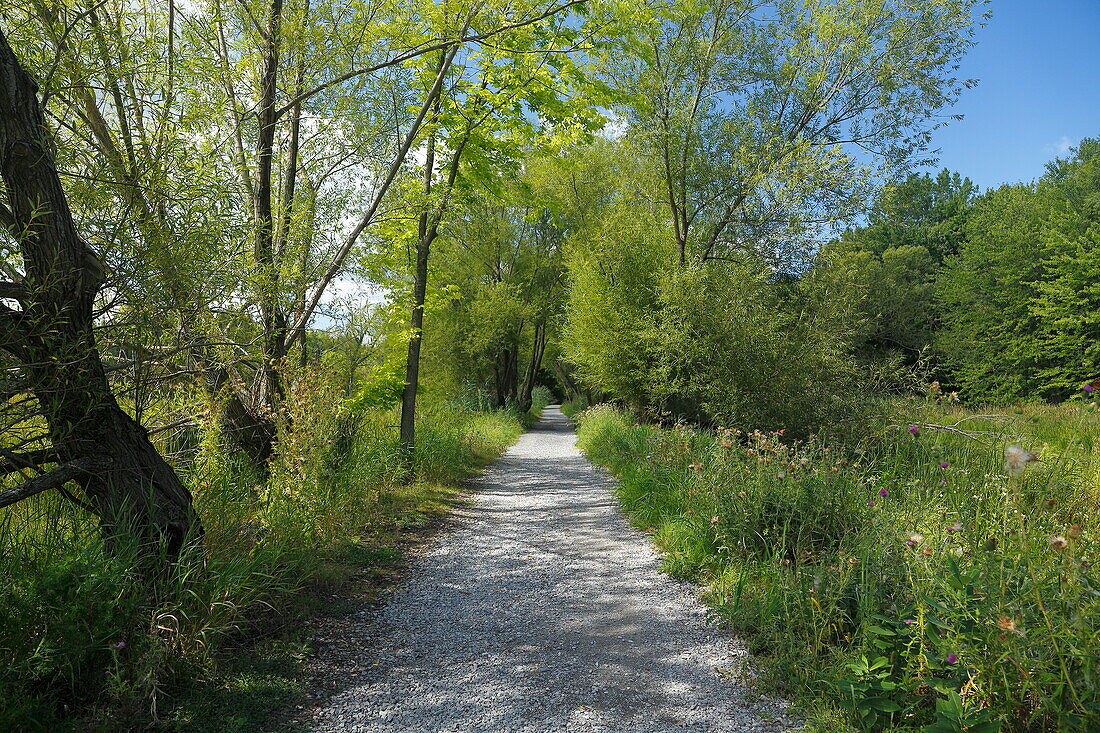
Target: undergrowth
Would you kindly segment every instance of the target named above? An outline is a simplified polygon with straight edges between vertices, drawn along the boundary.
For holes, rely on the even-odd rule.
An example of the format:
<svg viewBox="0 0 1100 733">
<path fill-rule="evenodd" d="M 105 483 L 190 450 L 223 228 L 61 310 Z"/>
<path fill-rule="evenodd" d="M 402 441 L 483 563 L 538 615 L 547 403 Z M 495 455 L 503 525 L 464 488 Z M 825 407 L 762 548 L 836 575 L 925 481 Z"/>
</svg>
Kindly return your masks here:
<svg viewBox="0 0 1100 733">
<path fill-rule="evenodd" d="M 448 401 L 426 407 L 418 418 L 418 451 L 410 473 L 398 443 L 396 411 L 376 407 L 353 414 L 326 406 L 340 403 L 331 383 L 318 373 L 298 378 L 288 401 L 291 413 L 282 430 L 268 480 L 259 480 L 238 457 L 224 450 L 210 418 L 203 421 L 187 465 L 180 465 L 206 530 L 201 544 L 173 569 L 152 580 L 137 571 L 136 550 L 120 544 L 107 554 L 94 519 L 53 493 L 40 495 L 0 512 L 0 730 L 127 730 L 155 724 L 171 730 L 236 731 L 273 730 L 275 712 L 301 697 L 302 624 L 353 578 L 394 567 L 405 539 L 455 505 L 462 480 L 494 458 L 521 434 L 523 417 L 512 412 L 478 412 Z"/>
<path fill-rule="evenodd" d="M 1087 731 L 1100 729 L 1100 578 L 1094 566 L 1100 546 L 1100 415 L 1081 405 L 1029 406 L 976 413 L 932 399 L 897 402 L 879 427 L 843 441 L 786 441 L 781 432 L 701 431 L 682 426 L 666 429 L 640 425 L 612 406 L 596 406 L 579 415 L 579 440 L 586 453 L 618 476 L 620 501 L 635 524 L 650 531 L 665 553 L 664 568 L 674 576 L 702 582 L 715 615 L 745 637 L 763 658 L 765 683 L 801 703 L 816 730 L 835 730 L 836 721 L 860 730 L 967 731 Z"/>
</svg>

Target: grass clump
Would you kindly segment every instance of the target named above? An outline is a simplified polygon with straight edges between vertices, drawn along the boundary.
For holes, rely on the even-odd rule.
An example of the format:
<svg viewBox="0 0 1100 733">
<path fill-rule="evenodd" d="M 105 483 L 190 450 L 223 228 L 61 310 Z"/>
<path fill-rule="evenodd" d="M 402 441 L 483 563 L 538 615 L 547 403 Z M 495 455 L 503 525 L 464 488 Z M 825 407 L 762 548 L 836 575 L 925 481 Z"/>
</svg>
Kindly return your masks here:
<svg viewBox="0 0 1100 733">
<path fill-rule="evenodd" d="M 714 611 L 764 655 L 766 681 L 811 707 L 820 721 L 843 712 L 848 724 L 860 730 L 967 731 L 1088 731 L 1100 725 L 1100 580 L 1094 566 L 1100 546 L 1100 415 L 1082 405 L 1034 406 L 974 412 L 932 400 L 890 404 L 890 417 L 861 437 L 836 444 L 817 438 L 790 442 L 778 431 L 663 429 L 638 425 L 617 409 L 600 405 L 579 415 L 581 447 L 620 477 L 619 495 L 633 522 L 653 532 L 670 573 L 704 582 Z M 1006 451 L 1027 461 L 1006 464 Z"/>
</svg>

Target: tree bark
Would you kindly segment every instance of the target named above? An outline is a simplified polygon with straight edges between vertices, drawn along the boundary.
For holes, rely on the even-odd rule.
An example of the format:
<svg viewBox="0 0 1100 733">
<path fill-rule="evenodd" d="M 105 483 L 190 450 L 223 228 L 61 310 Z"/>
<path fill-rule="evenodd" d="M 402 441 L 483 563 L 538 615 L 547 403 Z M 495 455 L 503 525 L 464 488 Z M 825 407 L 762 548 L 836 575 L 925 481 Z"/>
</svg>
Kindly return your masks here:
<svg viewBox="0 0 1100 733">
<path fill-rule="evenodd" d="M 275 102 L 279 63 L 282 10 L 283 0 L 272 0 L 266 32 L 258 116 L 257 161 L 256 191 L 254 200 L 255 252 L 259 278 L 259 304 L 261 317 L 263 360 L 262 367 L 261 402 L 273 418 L 284 393 L 279 367 L 286 354 L 287 317 L 279 306 L 279 270 L 274 246 L 273 185 L 274 140 L 277 120 Z"/>
<path fill-rule="evenodd" d="M 424 210 L 419 221 L 413 284 L 413 305 L 410 316 L 411 335 L 407 352 L 405 385 L 402 394 L 402 406 L 400 426 L 400 445 L 410 457 L 415 446 L 415 418 L 416 396 L 419 380 L 419 366 L 422 338 L 423 318 L 430 251 L 436 227 L 430 225 L 428 208 Z M 428 142 L 423 183 L 427 206 L 430 200 L 435 164 L 435 137 L 433 133 Z M 438 115 L 438 104 L 435 111 Z"/>
<path fill-rule="evenodd" d="M 495 395 L 494 406 L 499 409 L 504 409 L 509 403 L 516 403 L 518 349 L 508 348 L 498 352 L 494 366 L 494 387 Z"/>
<path fill-rule="evenodd" d="M 178 556 L 188 538 L 202 532 L 187 490 L 150 441 L 146 430 L 119 407 L 109 386 L 93 332 L 93 303 L 104 277 L 99 260 L 77 232 L 55 165 L 37 94 L 38 87 L 19 62 L 0 29 L 0 168 L 24 261 L 25 295 L 19 299 L 20 310 L 5 308 L 0 312 L 0 347 L 17 359 L 34 390 L 61 472 L 46 484 L 70 478 L 82 488 L 109 541 L 122 532 L 135 531 L 146 548 L 163 543 L 170 559 Z"/>
<path fill-rule="evenodd" d="M 529 412 L 532 406 L 532 394 L 535 381 L 541 365 L 546 343 L 546 334 L 545 323 L 540 322 L 536 324 L 532 348 L 532 353 L 525 372 L 524 378 L 521 384 L 518 399 L 519 406 L 522 412 Z"/>
</svg>

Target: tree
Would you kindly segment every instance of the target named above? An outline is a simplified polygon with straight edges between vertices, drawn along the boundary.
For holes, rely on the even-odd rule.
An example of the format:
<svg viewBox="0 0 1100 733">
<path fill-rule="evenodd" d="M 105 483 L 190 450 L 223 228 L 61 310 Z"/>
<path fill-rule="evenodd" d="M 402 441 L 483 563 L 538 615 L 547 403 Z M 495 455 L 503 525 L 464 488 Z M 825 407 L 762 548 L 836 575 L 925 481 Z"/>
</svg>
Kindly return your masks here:
<svg viewBox="0 0 1100 733">
<path fill-rule="evenodd" d="M 1096 346 L 1100 328 L 1096 314 L 1100 304 L 1093 264 L 1097 253 L 1100 189 L 1100 143 L 1086 138 L 1070 157 L 1050 163 L 1046 174 L 1033 183 L 1000 187 L 979 198 L 969 219 L 966 238 L 957 255 L 949 259 L 937 277 L 936 292 L 945 323 L 936 340 L 966 397 L 989 400 L 1062 400 L 1078 394 L 1082 384 L 1100 373 L 1100 353 Z"/>
<path fill-rule="evenodd" d="M 432 316 L 433 328 L 439 332 L 434 350 L 438 355 L 436 373 L 452 374 L 455 387 L 474 386 L 490 391 L 495 407 L 515 407 L 524 413 L 531 408 L 531 398 L 555 320 L 566 296 L 561 246 L 563 234 L 526 175 L 502 182 L 489 190 L 475 189 L 459 202 L 446 235 L 440 239 L 440 264 L 432 278 L 449 290 L 449 307 L 436 309 Z"/>
<path fill-rule="evenodd" d="M 857 305 L 853 315 L 861 320 L 857 337 L 861 356 L 868 359 L 899 358 L 910 365 L 927 355 L 942 321 L 933 296 L 936 273 L 946 258 L 957 253 L 966 237 L 966 224 L 977 192 L 971 181 L 943 169 L 934 179 L 927 174 L 911 174 L 899 183 L 882 187 L 865 226 L 847 229 L 839 239 L 826 243 L 815 257 L 815 276 L 832 283 L 834 295 L 849 298 Z"/>
<path fill-rule="evenodd" d="M 38 87 L 21 65 L 0 30 L 0 169 L 8 205 L 0 208 L 6 234 L 22 254 L 24 268 L 14 281 L 3 283 L 0 295 L 19 304 L 16 309 L 4 305 L 0 311 L 0 348 L 14 359 L 34 396 L 46 427 L 45 434 L 27 438 L 25 445 L 48 443 L 48 447 L 18 454 L 5 450 L 8 472 L 56 463 L 56 467 L 1 495 L 0 506 L 56 487 L 75 503 L 97 514 L 107 538 L 133 529 L 148 546 L 163 542 L 169 557 L 177 557 L 186 540 L 202 530 L 192 511 L 190 494 L 151 443 L 145 429 L 120 408 L 109 387 L 93 330 L 94 301 L 104 281 L 103 265 L 77 231 L 54 161 L 53 148 L 37 96 Z M 64 488 L 71 481 L 80 486 L 85 498 L 72 497 Z"/>
<path fill-rule="evenodd" d="M 610 65 L 607 73 L 622 90 L 637 90 L 623 107 L 632 134 L 644 140 L 644 149 L 654 156 L 680 262 L 765 256 L 777 263 L 798 255 L 797 241 L 819 228 L 858 212 L 875 171 L 893 172 L 922 151 L 930 137 L 929 120 L 953 101 L 965 84 L 952 76 L 957 61 L 971 43 L 973 0 L 933 0 L 916 4 L 823 1 L 766 3 L 755 0 L 719 0 L 701 4 L 668 3 L 629 39 L 633 53 Z"/>
<path fill-rule="evenodd" d="M 568 0 L 559 4 L 542 5 L 538 1 L 519 15 L 529 19 L 516 22 L 476 52 L 458 56 L 458 45 L 440 54 L 423 71 L 426 104 L 431 104 L 431 115 L 425 127 L 424 152 L 415 235 L 404 234 L 411 256 L 411 306 L 405 389 L 402 397 L 401 443 L 410 456 L 415 446 L 415 419 L 430 251 L 451 209 L 455 189 L 467 187 L 471 179 L 487 179 L 497 171 L 515 166 L 519 152 L 534 141 L 541 127 L 591 127 L 603 118 L 592 108 L 587 97 L 577 88 L 584 85 L 570 54 L 584 46 L 585 32 L 569 21 L 567 12 L 578 0 Z M 454 36 L 465 37 L 471 24 L 495 9 L 459 7 L 443 15 L 440 22 L 461 28 Z M 450 80 L 447 95 L 440 94 L 443 80 Z"/>
</svg>

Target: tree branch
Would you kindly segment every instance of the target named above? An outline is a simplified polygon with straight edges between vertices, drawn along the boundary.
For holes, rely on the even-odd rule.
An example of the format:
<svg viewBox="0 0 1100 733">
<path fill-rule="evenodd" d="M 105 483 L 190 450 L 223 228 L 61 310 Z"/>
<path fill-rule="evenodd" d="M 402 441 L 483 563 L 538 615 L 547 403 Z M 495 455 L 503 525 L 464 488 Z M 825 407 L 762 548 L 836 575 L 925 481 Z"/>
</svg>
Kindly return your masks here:
<svg viewBox="0 0 1100 733">
<path fill-rule="evenodd" d="M 459 47 L 453 45 L 448 51 L 437 73 L 432 86 L 415 119 L 410 126 L 382 182 L 376 191 L 370 205 L 355 227 L 344 240 L 318 284 L 314 288 L 302 311 L 297 317 L 287 334 L 285 347 L 289 349 L 304 333 L 306 327 L 329 284 L 342 269 L 346 257 L 362 233 L 371 223 L 381 203 L 401 168 L 411 148 L 430 109 L 441 93 L 444 81 Z"/>
<path fill-rule="evenodd" d="M 47 473 L 36 477 L 15 488 L 0 493 L 0 509 L 48 490 L 62 487 L 66 483 L 88 472 L 95 464 L 86 460 L 78 459 L 78 460 L 66 463 Z"/>
<path fill-rule="evenodd" d="M 430 44 L 417 46 L 405 52 L 377 64 L 347 72 L 297 95 L 275 112 L 275 117 L 279 118 L 293 107 L 330 88 L 351 79 L 395 66 L 417 57 L 436 51 L 458 47 L 466 43 L 477 43 L 505 32 L 527 26 L 557 14 L 585 0 L 567 0 L 560 4 L 551 7 L 537 15 L 500 26 L 487 32 L 470 34 L 464 30 L 460 36 Z"/>
<path fill-rule="evenodd" d="M 25 299 L 28 293 L 24 285 L 20 283 L 7 281 L 0 281 L 0 298 L 12 299 L 21 301 Z"/>
<path fill-rule="evenodd" d="M 0 455 L 7 459 L 7 462 L 0 462 L 0 475 L 4 475 L 25 469 L 39 470 L 42 463 L 56 462 L 58 459 L 54 449 L 41 449 L 20 453 L 16 453 L 4 448 L 0 448 Z"/>
</svg>

